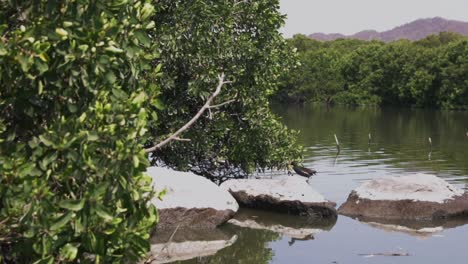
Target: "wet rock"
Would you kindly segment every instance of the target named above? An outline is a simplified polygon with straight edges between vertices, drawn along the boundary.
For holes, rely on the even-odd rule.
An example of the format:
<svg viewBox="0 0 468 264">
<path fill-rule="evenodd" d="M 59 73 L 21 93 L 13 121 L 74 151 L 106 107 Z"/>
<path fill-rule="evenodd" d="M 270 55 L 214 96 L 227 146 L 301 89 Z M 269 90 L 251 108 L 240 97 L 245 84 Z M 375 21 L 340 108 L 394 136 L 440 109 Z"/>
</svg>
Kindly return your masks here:
<svg viewBox="0 0 468 264">
<path fill-rule="evenodd" d="M 234 198 L 226 191 L 205 178 L 192 173 L 180 172 L 158 167 L 148 168 L 148 173 L 153 179 L 154 188 L 158 192 L 166 189 L 166 193 L 161 200 L 156 198 L 152 201 L 158 209 L 159 217 L 158 229 L 162 229 L 171 228 L 175 226 L 195 228 L 196 229 L 212 229 L 230 219 L 237 211 L 239 207 Z"/>
<path fill-rule="evenodd" d="M 340 214 L 351 216 L 362 216 L 371 218 L 427 220 L 461 216 L 468 216 L 468 195 L 462 191 L 443 180 L 433 175 L 423 174 L 416 174 L 407 176 L 377 179 L 366 182 L 353 191 L 352 191 L 347 200 L 338 210 Z"/>
<path fill-rule="evenodd" d="M 336 204 L 327 200 L 310 186 L 306 182 L 304 178 L 293 176 L 280 179 L 254 179 L 230 180 L 222 184 L 221 187 L 229 191 L 238 202 L 242 206 L 249 208 L 270 210 L 276 212 L 307 216 L 314 219 L 333 218 L 337 218 L 337 213 L 335 208 Z"/>
<path fill-rule="evenodd" d="M 268 230 L 283 235 L 287 236 L 295 240 L 309 240 L 314 239 L 314 235 L 331 229 L 336 224 L 336 218 L 332 218 L 317 220 L 313 220 L 309 217 L 297 216 L 291 216 L 267 211 L 248 209 L 243 208 L 236 214 L 234 218 L 228 221 L 229 224 L 251 229 Z"/>
<path fill-rule="evenodd" d="M 175 229 L 172 228 L 161 230 L 157 230 L 151 240 L 151 250 L 149 255 L 147 258 L 147 263 L 155 264 L 158 263 L 168 263 L 213 255 L 222 249 L 230 246 L 236 242 L 238 238 L 236 235 L 229 235 L 218 229 L 208 230 L 204 230 L 187 228 L 179 229 L 174 233 Z"/>
</svg>

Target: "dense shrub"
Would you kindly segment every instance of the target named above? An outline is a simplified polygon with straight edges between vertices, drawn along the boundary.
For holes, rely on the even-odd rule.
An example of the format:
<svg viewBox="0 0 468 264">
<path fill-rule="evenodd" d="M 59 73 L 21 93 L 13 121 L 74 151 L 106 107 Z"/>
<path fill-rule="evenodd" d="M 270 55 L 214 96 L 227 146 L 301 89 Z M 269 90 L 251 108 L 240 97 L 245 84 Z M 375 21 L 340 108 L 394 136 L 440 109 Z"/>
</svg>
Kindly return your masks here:
<svg viewBox="0 0 468 264">
<path fill-rule="evenodd" d="M 49 1 L 0 1 L 0 217 L 0 240 L 1 260 L 6 262 L 33 263 L 75 262 L 114 263 L 136 260 L 147 252 L 149 234 L 157 219 L 156 210 L 147 203 L 153 196 L 150 179 L 143 174 L 148 165 L 147 156 L 142 148 L 148 119 L 156 117 L 152 106 L 159 89 L 142 79 L 144 72 L 153 70 L 150 64 L 154 59 L 152 45 L 147 33 L 155 25 L 150 19 L 155 9 L 150 2 L 141 0 L 87 1 Z"/>
<path fill-rule="evenodd" d="M 184 170 L 191 169 L 207 176 L 243 176 L 259 168 L 285 167 L 291 160 L 300 158 L 301 150 L 296 143 L 295 133 L 288 130 L 269 109 L 268 97 L 276 88 L 279 75 L 288 70 L 292 60 L 284 40 L 278 31 L 283 21 L 278 0 L 246 1 L 173 1 L 121 0 L 101 1 L 79 0 L 57 1 L 0 1 L 0 244 L 1 260 L 10 263 L 46 263 L 63 262 L 126 263 L 134 261 L 147 253 L 150 231 L 157 221 L 156 209 L 148 203 L 154 196 L 150 179 L 143 173 L 149 164 L 148 156 L 142 148 L 164 140 L 194 116 L 214 90 L 218 74 L 225 73 L 229 81 L 213 103 L 231 102 L 206 112 L 183 136 L 191 141 L 175 141 L 151 154 L 152 162 Z"/>
</svg>

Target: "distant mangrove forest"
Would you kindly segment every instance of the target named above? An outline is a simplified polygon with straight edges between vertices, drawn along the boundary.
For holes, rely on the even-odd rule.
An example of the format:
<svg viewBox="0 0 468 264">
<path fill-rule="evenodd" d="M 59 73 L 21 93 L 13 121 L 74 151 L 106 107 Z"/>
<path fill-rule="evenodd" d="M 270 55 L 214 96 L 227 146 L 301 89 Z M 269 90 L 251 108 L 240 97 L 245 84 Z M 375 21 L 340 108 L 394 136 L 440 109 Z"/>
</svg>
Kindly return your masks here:
<svg viewBox="0 0 468 264">
<path fill-rule="evenodd" d="M 317 102 L 324 102 L 328 104 L 361 105 L 388 105 L 433 108 L 450 109 L 468 109 L 468 38 L 454 33 L 444 32 L 437 35 L 432 35 L 418 41 L 401 40 L 389 43 L 377 41 L 366 41 L 351 39 L 339 39 L 334 41 L 324 42 L 311 39 L 303 35 L 296 35 L 289 40 L 289 44 L 296 50 L 299 62 L 293 71 L 282 77 L 282 87 L 275 93 L 274 97 L 277 101 L 294 103 Z"/>
</svg>

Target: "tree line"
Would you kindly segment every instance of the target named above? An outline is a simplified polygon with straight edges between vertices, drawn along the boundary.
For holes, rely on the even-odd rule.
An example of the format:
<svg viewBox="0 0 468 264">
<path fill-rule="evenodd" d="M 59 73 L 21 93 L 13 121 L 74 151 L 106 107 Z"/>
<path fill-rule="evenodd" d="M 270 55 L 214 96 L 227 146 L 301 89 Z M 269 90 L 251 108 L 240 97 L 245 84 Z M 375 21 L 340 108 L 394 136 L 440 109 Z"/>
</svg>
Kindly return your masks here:
<svg viewBox="0 0 468 264">
<path fill-rule="evenodd" d="M 328 42 L 322 42 L 311 39 L 303 35 L 296 35 L 288 40 L 290 45 L 297 50 L 299 62 L 293 71 L 283 76 L 281 87 L 274 96 L 276 100 L 296 103 L 313 102 L 324 102 L 330 104 L 363 105 L 389 105 L 419 107 L 451 109 L 468 109 L 468 42 L 468 38 L 454 33 L 443 32 L 437 35 L 432 35 L 418 41 L 401 40 L 389 43 L 377 41 L 366 41 L 351 39 L 340 39 Z"/>
</svg>

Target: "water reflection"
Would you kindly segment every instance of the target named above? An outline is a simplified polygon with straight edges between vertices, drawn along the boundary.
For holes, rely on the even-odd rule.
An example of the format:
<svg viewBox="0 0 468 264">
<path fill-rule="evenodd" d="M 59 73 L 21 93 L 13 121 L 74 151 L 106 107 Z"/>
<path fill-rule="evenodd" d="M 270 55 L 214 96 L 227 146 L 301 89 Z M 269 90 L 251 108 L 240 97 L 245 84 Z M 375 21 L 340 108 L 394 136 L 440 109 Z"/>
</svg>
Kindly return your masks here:
<svg viewBox="0 0 468 264">
<path fill-rule="evenodd" d="M 300 139 L 302 144 L 307 147 L 305 155 L 311 162 L 337 155 L 336 151 L 334 133 L 338 137 L 341 148 L 340 155 L 336 163 L 345 162 L 357 162 L 357 165 L 365 166 L 369 162 L 390 165 L 395 168 L 412 171 L 416 170 L 437 173 L 441 176 L 455 175 L 459 176 L 468 174 L 468 138 L 465 133 L 468 127 L 468 112 L 423 110 L 419 109 L 407 109 L 385 108 L 380 109 L 342 108 L 338 107 L 330 108 L 313 106 L 299 107 L 290 107 L 276 106 L 275 111 L 283 117 L 283 121 L 291 128 L 301 130 Z M 427 142 L 431 137 L 431 143 Z"/>
<path fill-rule="evenodd" d="M 151 264 L 166 263 L 172 263 L 178 261 L 214 255 L 217 252 L 222 249 L 230 246 L 237 241 L 237 235 L 230 234 L 219 229 L 209 230 L 177 229 L 178 228 L 171 229 L 157 230 L 151 240 L 151 251 L 149 259 Z"/>
<path fill-rule="evenodd" d="M 315 221 L 306 217 L 294 216 L 265 211 L 248 209 L 241 209 L 234 219 L 227 224 L 220 228 L 221 232 L 237 236 L 237 241 L 232 245 L 221 250 L 212 256 L 202 257 L 198 257 L 181 263 L 220 263 L 224 264 L 229 263 L 253 263 L 257 264 L 269 263 L 274 255 L 272 250 L 268 245 L 273 242 L 283 238 L 288 238 L 288 247 L 295 247 L 297 241 L 305 241 L 314 239 L 315 235 L 322 232 L 331 230 L 337 219 Z"/>
<path fill-rule="evenodd" d="M 395 232 L 410 235 L 418 238 L 425 239 L 436 235 L 444 231 L 444 230 L 454 228 L 468 224 L 468 218 L 461 218 L 443 219 L 428 221 L 395 220 L 376 219 L 359 217 L 353 218 L 353 219 L 372 227 L 391 233 Z"/>
<path fill-rule="evenodd" d="M 238 227 L 234 225 L 227 224 L 226 226 L 222 227 L 222 230 L 232 234 L 236 234 L 238 238 L 236 242 L 231 246 L 219 251 L 219 252 L 212 256 L 206 257 L 199 257 L 183 262 L 175 262 L 178 263 L 188 263 L 192 264 L 199 263 L 222 264 L 235 263 L 253 263 L 264 264 L 269 263 L 272 259 L 274 254 L 273 250 L 269 247 L 269 243 L 277 240 L 281 238 L 280 234 L 270 231 Z"/>
<path fill-rule="evenodd" d="M 414 173 L 425 173 L 434 174 L 462 188 L 466 188 L 468 180 L 468 112 L 397 109 L 392 108 L 376 109 L 324 108 L 312 107 L 276 107 L 275 111 L 282 116 L 285 123 L 291 128 L 301 130 L 300 141 L 305 147 L 304 166 L 316 169 L 319 173 L 310 179 L 310 185 L 331 201 L 337 202 L 338 206 L 345 201 L 349 193 L 365 180 Z M 231 236 L 237 234 L 238 238 L 234 244 L 219 251 L 215 255 L 197 258 L 182 263 L 260 263 L 298 263 L 390 263 L 409 264 L 446 263 L 448 255 L 451 263 L 465 263 L 468 258 L 466 247 L 468 243 L 468 227 L 466 219 L 458 219 L 440 222 L 422 223 L 376 221 L 371 219 L 354 219 L 339 215 L 337 223 L 317 227 L 292 216 L 284 216 L 277 219 L 273 216 L 260 217 L 260 212 L 254 211 L 245 215 L 239 214 L 236 220 L 249 228 L 228 224 L 221 229 Z M 411 253 L 408 257 L 390 257 L 377 255 L 371 258 L 366 258 L 363 253 L 401 252 Z M 258 177 L 282 177 L 287 175 L 285 171 L 267 173 Z M 336 134 L 340 144 L 340 152 L 338 156 L 334 134 Z M 330 230 L 326 232 L 316 232 L 308 229 Z M 307 230 L 309 231 L 294 233 L 288 230 Z M 427 142 L 431 137 L 432 146 Z"/>
<path fill-rule="evenodd" d="M 314 235 L 323 231 L 327 231 L 332 229 L 336 222 L 336 219 L 322 219 L 318 220 L 309 218 L 308 217 L 294 216 L 265 211 L 248 209 L 241 209 L 235 217 L 227 223 L 246 228 L 272 231 L 281 235 L 291 237 L 290 247 L 298 240 L 304 241 L 314 239 Z"/>
</svg>

